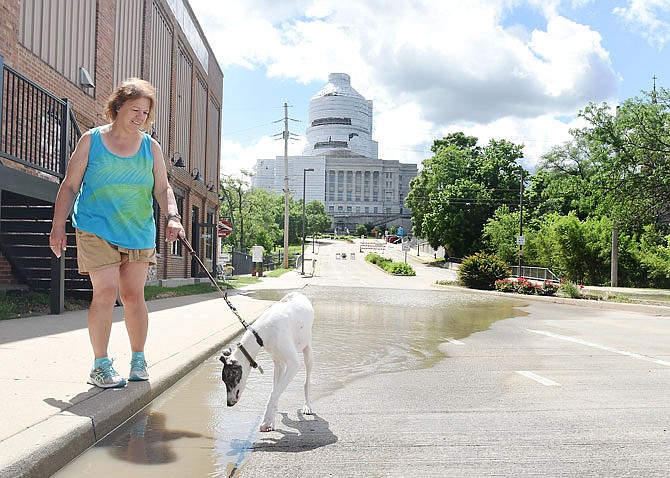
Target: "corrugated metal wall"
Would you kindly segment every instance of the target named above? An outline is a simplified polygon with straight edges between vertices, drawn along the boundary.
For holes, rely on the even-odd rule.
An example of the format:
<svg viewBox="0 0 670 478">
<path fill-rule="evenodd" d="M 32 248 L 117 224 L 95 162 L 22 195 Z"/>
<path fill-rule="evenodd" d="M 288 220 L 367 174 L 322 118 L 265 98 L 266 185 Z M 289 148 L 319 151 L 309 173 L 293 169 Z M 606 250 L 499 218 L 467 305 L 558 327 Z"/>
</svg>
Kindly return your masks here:
<svg viewBox="0 0 670 478">
<path fill-rule="evenodd" d="M 84 67 L 91 75 L 95 75 L 96 17 L 96 0 L 79 0 L 75 2 L 68 0 L 22 0 L 21 9 L 20 41 L 29 50 L 56 70 L 73 83 L 79 85 L 79 66 Z"/>
<path fill-rule="evenodd" d="M 130 77 L 137 77 L 141 76 L 142 68 L 142 56 L 143 2 L 132 0 L 116 0 L 116 19 L 114 59 L 114 70 L 113 77 L 115 86 L 119 84 L 124 80 Z"/>
<path fill-rule="evenodd" d="M 210 182 L 211 178 L 207 176 L 205 169 L 207 132 L 207 108 L 208 98 L 207 85 L 203 79 L 196 75 L 194 102 L 193 133 L 193 153 L 194 167 L 198 168 L 206 182 Z"/>
<path fill-rule="evenodd" d="M 175 144 L 175 150 L 180 152 L 189 170 L 194 168 L 191 158 L 191 148 L 190 144 L 191 134 L 192 83 L 193 69 L 193 63 L 181 44 L 180 43 L 178 51 L 176 79 Z"/>
<path fill-rule="evenodd" d="M 156 2 L 152 3 L 152 53 L 147 78 L 157 89 L 157 99 L 155 123 L 155 131 L 164 153 L 168 155 L 170 126 L 170 96 L 171 86 L 173 33 L 165 17 Z"/>
<path fill-rule="evenodd" d="M 221 111 L 220 106 L 213 101 L 210 101 L 209 106 L 208 138 L 207 149 L 207 159 L 208 163 L 207 174 L 207 181 L 218 185 L 219 161 L 219 150 Z"/>
</svg>

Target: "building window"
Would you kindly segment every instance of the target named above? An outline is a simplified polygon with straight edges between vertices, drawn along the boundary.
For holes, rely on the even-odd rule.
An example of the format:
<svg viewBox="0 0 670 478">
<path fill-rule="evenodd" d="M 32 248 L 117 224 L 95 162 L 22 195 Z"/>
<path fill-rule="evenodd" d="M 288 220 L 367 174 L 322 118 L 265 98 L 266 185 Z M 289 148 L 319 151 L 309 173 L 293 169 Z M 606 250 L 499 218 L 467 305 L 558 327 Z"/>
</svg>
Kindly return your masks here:
<svg viewBox="0 0 670 478">
<path fill-rule="evenodd" d="M 318 118 L 314 120 L 311 125 L 313 127 L 327 125 L 351 125 L 351 118 L 331 117 L 327 117 L 325 118 Z"/>
</svg>

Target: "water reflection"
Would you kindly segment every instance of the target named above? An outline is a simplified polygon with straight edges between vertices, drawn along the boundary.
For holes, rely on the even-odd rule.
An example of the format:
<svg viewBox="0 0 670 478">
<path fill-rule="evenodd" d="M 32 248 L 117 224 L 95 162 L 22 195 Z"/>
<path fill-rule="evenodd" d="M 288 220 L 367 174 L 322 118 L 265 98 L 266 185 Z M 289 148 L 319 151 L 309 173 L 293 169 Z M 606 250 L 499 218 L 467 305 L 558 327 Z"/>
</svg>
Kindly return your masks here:
<svg viewBox="0 0 670 478">
<path fill-rule="evenodd" d="M 496 321 L 518 315 L 518 302 L 494 296 L 470 294 L 456 291 L 405 291 L 394 289 L 360 289 L 307 287 L 301 291 L 312 300 L 315 309 L 314 340 L 315 359 L 314 388 L 316 398 L 340 388 L 350 381 L 373 374 L 430 367 L 447 356 L 439 346 L 451 339 L 462 339 L 474 333 L 486 330 Z M 278 300 L 289 291 L 275 290 L 263 290 L 252 293 L 254 297 L 266 300 Z"/>
<path fill-rule="evenodd" d="M 106 441 L 111 447 L 111 453 L 115 458 L 139 464 L 163 464 L 175 461 L 177 456 L 169 442 L 182 438 L 193 438 L 202 437 L 202 434 L 185 430 L 169 430 L 166 426 L 166 414 L 158 412 L 151 412 L 147 409 L 142 411 L 135 418 L 132 423 L 127 426 L 128 431 L 118 432 Z M 102 447 L 106 443 L 101 443 Z"/>
</svg>

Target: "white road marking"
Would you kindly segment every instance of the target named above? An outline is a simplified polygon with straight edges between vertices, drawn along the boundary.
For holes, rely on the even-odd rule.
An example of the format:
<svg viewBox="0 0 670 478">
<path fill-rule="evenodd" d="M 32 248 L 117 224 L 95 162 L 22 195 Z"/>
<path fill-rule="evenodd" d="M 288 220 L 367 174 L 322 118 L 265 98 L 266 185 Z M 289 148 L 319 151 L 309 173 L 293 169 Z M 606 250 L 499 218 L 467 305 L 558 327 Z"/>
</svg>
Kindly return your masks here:
<svg viewBox="0 0 670 478">
<path fill-rule="evenodd" d="M 457 340 L 458 339 L 447 338 L 446 341 L 452 344 L 459 345 L 464 345 L 464 342 Z"/>
<path fill-rule="evenodd" d="M 516 373 L 525 377 L 531 379 L 540 383 L 546 386 L 560 386 L 560 384 L 556 382 L 541 376 L 529 371 L 516 371 Z"/>
<path fill-rule="evenodd" d="M 554 338 L 571 342 L 590 347 L 595 348 L 629 357 L 661 365 L 670 367 L 670 361 L 667 361 L 636 353 L 617 349 L 603 345 L 571 337 L 544 331 L 529 329 L 527 329 L 528 331 Z"/>
</svg>

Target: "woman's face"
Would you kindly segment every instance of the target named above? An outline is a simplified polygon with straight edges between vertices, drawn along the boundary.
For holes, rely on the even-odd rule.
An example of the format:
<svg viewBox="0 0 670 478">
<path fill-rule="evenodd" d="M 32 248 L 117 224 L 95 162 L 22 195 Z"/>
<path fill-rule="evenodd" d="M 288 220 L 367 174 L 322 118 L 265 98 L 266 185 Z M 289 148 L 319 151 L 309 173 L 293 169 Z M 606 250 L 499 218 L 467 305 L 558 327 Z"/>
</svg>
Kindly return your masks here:
<svg viewBox="0 0 670 478">
<path fill-rule="evenodd" d="M 126 101 L 120 108 L 117 113 L 115 123 L 132 130 L 140 130 L 145 124 L 149 114 L 151 103 L 148 98 L 137 98 Z"/>
</svg>

